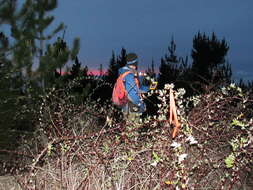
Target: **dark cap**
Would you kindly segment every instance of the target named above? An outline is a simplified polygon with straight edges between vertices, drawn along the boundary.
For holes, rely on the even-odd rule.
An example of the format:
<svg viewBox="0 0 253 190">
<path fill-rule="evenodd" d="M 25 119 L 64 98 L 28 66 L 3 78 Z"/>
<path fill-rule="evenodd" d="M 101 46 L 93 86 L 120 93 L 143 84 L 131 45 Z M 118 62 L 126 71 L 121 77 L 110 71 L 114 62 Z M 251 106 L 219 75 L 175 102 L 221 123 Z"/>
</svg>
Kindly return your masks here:
<svg viewBox="0 0 253 190">
<path fill-rule="evenodd" d="M 138 64 L 138 56 L 134 53 L 129 53 L 129 55 L 128 53 L 126 57 L 127 65 L 133 65 L 137 66 Z"/>
</svg>

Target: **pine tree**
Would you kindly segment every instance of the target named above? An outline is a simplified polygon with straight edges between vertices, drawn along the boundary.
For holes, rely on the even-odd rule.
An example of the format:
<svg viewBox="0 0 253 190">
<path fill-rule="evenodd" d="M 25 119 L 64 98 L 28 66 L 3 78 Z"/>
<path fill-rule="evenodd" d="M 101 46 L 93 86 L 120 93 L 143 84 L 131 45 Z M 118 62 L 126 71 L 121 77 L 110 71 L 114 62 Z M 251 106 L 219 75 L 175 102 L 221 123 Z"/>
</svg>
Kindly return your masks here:
<svg viewBox="0 0 253 190">
<path fill-rule="evenodd" d="M 7 54 L 9 46 L 9 41 L 5 34 L 4 33 L 0 31 L 0 68 L 4 66 L 7 59 Z"/>
<path fill-rule="evenodd" d="M 15 40 L 16 47 L 14 53 L 14 57 L 15 61 L 18 65 L 19 68 L 26 68 L 28 74 L 30 74 L 33 63 L 34 58 L 43 56 L 45 52 L 45 43 L 44 45 L 45 40 L 51 39 L 54 35 L 64 28 L 64 26 L 62 23 L 51 32 L 46 35 L 45 30 L 50 26 L 54 19 L 54 17 L 48 14 L 57 7 L 57 0 L 48 1 L 40 0 L 38 1 L 26 0 L 22 6 L 21 9 L 16 11 L 17 16 L 15 20 L 11 25 L 12 29 L 12 35 Z"/>
<path fill-rule="evenodd" d="M 119 68 L 120 68 L 125 66 L 127 62 L 126 61 L 127 52 L 125 48 L 123 48 L 122 47 L 120 56 L 118 56 L 117 63 Z"/>
<path fill-rule="evenodd" d="M 120 68 L 125 66 L 126 64 L 126 59 L 127 53 L 126 49 L 122 48 L 121 51 L 120 55 L 116 57 L 114 51 L 112 52 L 112 56 L 110 60 L 109 67 L 107 73 L 106 79 L 109 83 L 114 84 L 116 81 L 118 77 L 118 71 Z"/>
<path fill-rule="evenodd" d="M 99 76 L 102 77 L 103 75 L 103 66 L 104 65 L 100 64 L 99 71 Z"/>
<path fill-rule="evenodd" d="M 109 83 L 114 84 L 116 82 L 118 75 L 118 71 L 119 67 L 117 59 L 116 61 L 114 50 L 112 53 L 112 56 L 110 60 L 109 67 L 107 72 L 107 76 L 106 79 Z"/>
<path fill-rule="evenodd" d="M 70 71 L 71 78 L 73 79 L 81 75 L 81 62 L 80 64 L 79 60 L 77 56 L 75 59 L 74 65 L 73 63 L 71 70 Z"/>
<path fill-rule="evenodd" d="M 72 53 L 73 51 L 68 47 L 66 42 L 61 38 L 58 38 L 56 42 L 52 45 L 49 44 L 45 53 L 46 54 L 42 56 L 41 55 L 40 60 L 39 70 L 41 74 L 40 80 L 41 79 L 42 88 L 44 89 L 47 87 L 49 87 L 54 84 L 55 78 L 53 74 L 56 69 L 60 69 L 60 76 L 62 72 L 62 69 L 66 63 L 67 63 L 70 58 L 73 59 Z M 79 49 L 79 42 L 77 43 L 74 42 L 73 49 Z M 75 57 L 77 56 L 76 54 Z"/>
<path fill-rule="evenodd" d="M 82 76 L 87 76 L 88 74 L 88 66 L 85 66 L 82 71 Z"/>
<path fill-rule="evenodd" d="M 151 69 L 148 65 L 148 69 L 146 70 L 146 74 L 152 78 L 156 78 L 156 75 L 154 65 L 154 61 L 152 58 Z"/>
<path fill-rule="evenodd" d="M 64 24 L 59 24 L 55 29 L 49 30 L 54 18 L 50 13 L 57 7 L 57 0 L 25 0 L 21 1 L 13 0 L 0 0 L 0 25 L 2 24 L 7 25 L 10 30 L 10 35 L 3 37 L 4 35 L 0 32 L 0 86 L 0 110 L 5 110 L 5 112 L 0 112 L 0 118 L 5 118 L 0 121 L 0 128 L 5 127 L 6 131 L 10 128 L 15 129 L 28 129 L 29 125 L 34 128 L 33 115 L 38 106 L 36 105 L 38 96 L 41 92 L 41 88 L 38 88 L 38 78 L 41 81 L 43 89 L 50 87 L 55 80 L 54 72 L 56 68 L 61 68 L 70 59 L 74 59 L 78 53 L 79 47 L 79 40 L 77 39 L 74 41 L 72 49 L 68 47 L 63 38 L 58 39 L 54 45 L 47 44 L 44 42 L 48 41 L 60 31 L 64 28 Z M 39 65 L 38 71 L 33 71 L 31 67 L 35 64 Z M 7 79 L 11 81 L 10 83 L 6 83 Z"/>
<path fill-rule="evenodd" d="M 181 57 L 178 57 L 176 54 L 176 45 L 174 40 L 173 37 L 168 48 L 168 53 L 165 54 L 164 58 L 161 58 L 161 64 L 159 70 L 158 86 L 159 88 L 163 88 L 166 83 L 179 83 L 179 81 L 183 81 L 187 70 L 188 65 L 187 64 L 187 57 L 185 60 Z"/>
<path fill-rule="evenodd" d="M 57 7 L 57 0 L 47 1 L 42 0 L 34 1 L 30 0 L 26 0 L 21 4 L 20 9 L 17 5 L 17 1 L 13 0 L 8 0 L 0 2 L 0 21 L 9 26 L 11 30 L 11 35 L 10 54 L 12 58 L 11 61 L 14 67 L 12 71 L 17 78 L 17 82 L 25 79 L 25 83 L 30 82 L 33 76 L 32 73 L 32 67 L 36 59 L 37 61 L 39 57 L 43 55 L 44 41 L 51 38 L 55 34 L 63 28 L 63 24 L 61 24 L 50 33 L 48 35 L 44 35 L 44 32 L 52 22 L 54 20 L 54 16 L 49 16 L 48 13 L 53 10 Z M 25 84 L 21 84 L 20 89 L 23 85 Z"/>
<path fill-rule="evenodd" d="M 9 47 L 9 43 L 8 39 L 3 32 L 0 32 L 0 93 L 4 93 L 1 91 L 5 91 L 8 90 L 11 86 L 11 76 L 10 72 L 12 68 L 11 62 L 10 61 L 7 57 Z"/>
<path fill-rule="evenodd" d="M 25 0 L 19 9 L 15 0 L 7 0 L 0 4 L 0 20 L 11 27 L 11 32 L 12 42 L 11 47 L 12 63 L 15 67 L 15 73 L 20 73 L 16 76 L 21 76 L 20 80 L 24 78 L 29 81 L 33 80 L 32 67 L 35 61 L 39 64 L 39 76 L 43 90 L 51 85 L 48 85 L 53 82 L 54 72 L 57 68 L 61 70 L 68 60 L 70 59 L 74 60 L 79 50 L 79 39 L 74 40 L 72 49 L 68 48 L 66 43 L 63 38 L 58 38 L 56 42 L 52 45 L 44 43 L 65 28 L 63 22 L 49 32 L 49 28 L 54 20 L 54 16 L 50 15 L 50 12 L 57 8 L 58 0 L 53 0 L 49 1 L 43 0 Z M 38 75 L 36 75 L 37 79 L 38 81 Z"/>
<path fill-rule="evenodd" d="M 155 66 L 154 65 L 154 60 L 152 58 L 151 71 L 152 74 L 150 75 L 155 78 L 156 78 Z"/>
<path fill-rule="evenodd" d="M 191 55 L 193 60 L 191 72 L 192 72 L 192 79 L 195 84 L 195 88 L 201 92 L 208 87 L 207 86 L 230 82 L 231 80 L 232 73 L 230 64 L 227 63 L 225 58 L 229 49 L 229 47 L 225 39 L 219 40 L 213 32 L 211 37 L 206 36 L 206 34 L 197 33 L 193 40 L 193 47 Z"/>
</svg>

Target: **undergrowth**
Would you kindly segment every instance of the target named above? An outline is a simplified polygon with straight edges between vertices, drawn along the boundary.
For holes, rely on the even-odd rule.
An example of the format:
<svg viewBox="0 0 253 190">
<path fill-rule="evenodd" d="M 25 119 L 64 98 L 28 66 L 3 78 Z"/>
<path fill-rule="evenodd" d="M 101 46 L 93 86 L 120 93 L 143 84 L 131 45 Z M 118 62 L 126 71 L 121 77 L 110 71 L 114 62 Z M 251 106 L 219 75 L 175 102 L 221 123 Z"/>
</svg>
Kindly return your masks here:
<svg viewBox="0 0 253 190">
<path fill-rule="evenodd" d="M 175 86 L 166 84 L 163 90 L 152 91 L 149 95 L 157 95 L 160 103 L 156 105 L 158 109 L 158 115 L 146 116 L 134 121 L 126 121 L 118 109 L 109 102 L 93 101 L 89 99 L 83 104 L 76 104 L 74 97 L 64 90 L 53 89 L 43 98 L 39 113 L 39 124 L 32 137 L 21 139 L 19 150 L 11 153 L 13 157 L 9 164 L 5 164 L 5 169 L 15 177 L 20 189 L 31 190 L 53 189 L 121 190 L 140 189 L 144 190 L 165 189 L 252 189 L 253 173 L 253 100 L 252 93 L 244 92 L 233 84 L 208 94 L 188 98 L 184 98 L 184 89 L 174 90 L 181 127 L 176 139 L 172 139 L 171 135 L 173 126 L 168 123 L 169 111 L 169 90 Z"/>
</svg>

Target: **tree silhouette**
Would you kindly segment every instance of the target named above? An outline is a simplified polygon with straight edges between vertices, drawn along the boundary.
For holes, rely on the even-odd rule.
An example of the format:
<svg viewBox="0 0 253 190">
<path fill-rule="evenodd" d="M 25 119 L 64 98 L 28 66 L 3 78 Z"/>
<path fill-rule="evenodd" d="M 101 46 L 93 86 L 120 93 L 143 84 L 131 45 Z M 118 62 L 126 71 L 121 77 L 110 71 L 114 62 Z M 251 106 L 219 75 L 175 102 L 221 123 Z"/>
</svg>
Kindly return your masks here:
<svg viewBox="0 0 253 190">
<path fill-rule="evenodd" d="M 99 76 L 102 77 L 103 75 L 103 66 L 104 65 L 100 64 L 99 69 Z"/>
<path fill-rule="evenodd" d="M 183 81 L 186 73 L 188 69 L 187 62 L 188 60 L 186 56 L 186 59 L 184 59 L 182 57 L 178 57 L 176 54 L 176 45 L 174 40 L 173 37 L 168 48 L 168 51 L 162 59 L 161 57 L 161 64 L 159 69 L 158 86 L 159 88 L 163 88 L 166 83 L 176 83 L 176 85 L 179 81 Z"/>
<path fill-rule="evenodd" d="M 117 63 L 119 67 L 120 68 L 125 66 L 127 62 L 126 61 L 127 52 L 125 48 L 122 48 L 121 50 L 121 54 L 119 55 L 117 59 Z"/>
<path fill-rule="evenodd" d="M 154 65 L 154 61 L 152 58 L 151 69 L 148 65 L 147 71 L 146 69 L 146 74 L 152 78 L 156 78 L 155 66 Z"/>
<path fill-rule="evenodd" d="M 9 77 L 7 77 L 11 68 L 12 67 L 10 62 L 8 58 L 7 57 L 7 52 L 9 47 L 9 43 L 8 39 L 3 32 L 0 32 L 0 79 L 0 89 L 2 90 L 6 87 L 8 86 Z"/>
<path fill-rule="evenodd" d="M 49 1 L 41 0 L 36 1 L 30 0 L 24 0 L 18 7 L 17 1 L 13 0 L 0 1 L 0 21 L 10 26 L 11 38 L 10 54 L 13 67 L 13 71 L 17 77 L 20 76 L 16 81 L 25 81 L 22 83 L 31 83 L 33 80 L 40 81 L 40 85 L 43 90 L 53 82 L 54 74 L 56 69 L 60 69 L 66 64 L 69 59 L 74 60 L 79 50 L 79 40 L 75 39 L 73 43 L 72 49 L 68 47 L 63 37 L 58 39 L 53 45 L 47 44 L 48 40 L 52 39 L 56 34 L 65 28 L 64 24 L 62 23 L 50 30 L 49 28 L 54 20 L 54 16 L 49 13 L 57 8 L 58 0 L 53 0 Z M 37 74 L 35 75 L 32 70 L 35 60 L 39 66 Z"/>
<path fill-rule="evenodd" d="M 80 64 L 79 60 L 77 56 L 74 63 L 72 66 L 71 70 L 70 71 L 71 79 L 73 79 L 81 75 L 81 62 Z"/>
<path fill-rule="evenodd" d="M 116 60 L 114 50 L 112 53 L 112 57 L 110 59 L 109 67 L 107 72 L 107 76 L 106 78 L 109 83 L 114 84 L 116 81 L 118 76 L 118 72 L 119 66 Z"/>
<path fill-rule="evenodd" d="M 214 84 L 230 82 L 231 80 L 232 73 L 230 64 L 226 63 L 225 58 L 229 49 L 229 47 L 225 39 L 219 40 L 213 32 L 211 37 L 206 36 L 206 34 L 197 33 L 193 40 L 193 48 L 191 54 L 193 60 L 192 67 L 192 79 L 194 83 L 194 87 L 200 91 L 198 92 L 203 92 L 203 90 L 212 84 Z"/>
<path fill-rule="evenodd" d="M 53 74 L 56 69 L 60 69 L 60 76 L 63 67 L 68 61 L 70 59 L 75 59 L 77 55 L 74 54 L 77 54 L 72 52 L 78 52 L 79 47 L 80 47 L 78 38 L 77 40 L 76 38 L 73 43 L 73 47 L 71 50 L 67 45 L 67 44 L 63 39 L 58 37 L 56 42 L 52 45 L 49 44 L 45 53 L 45 55 L 41 56 L 40 59 L 39 72 L 41 73 L 42 87 L 44 89 L 47 87 L 49 87 L 54 84 L 55 80 L 55 78 Z"/>
<path fill-rule="evenodd" d="M 126 64 L 126 56 L 127 54 L 126 49 L 122 48 L 121 50 L 121 54 L 116 58 L 116 56 L 113 50 L 112 53 L 112 57 L 110 59 L 109 67 L 107 71 L 107 75 L 106 78 L 107 82 L 112 83 L 110 84 L 114 84 L 116 81 L 118 77 L 118 72 L 119 68 L 124 67 Z"/>
<path fill-rule="evenodd" d="M 79 49 L 79 39 L 75 40 L 72 48 L 69 48 L 63 38 L 60 38 L 52 45 L 46 43 L 65 27 L 62 23 L 54 28 L 51 27 L 55 17 L 50 14 L 57 6 L 57 0 L 25 0 L 21 1 L 13 0 L 0 0 L 0 25 L 4 24 L 8 30 L 6 37 L 0 30 L 0 109 L 5 111 L 0 113 L 0 127 L 5 131 L 12 129 L 25 130 L 34 129 L 34 122 L 38 112 L 40 96 L 45 88 L 53 85 L 57 86 L 55 76 L 55 69 L 60 68 L 71 59 L 75 59 Z M 33 65 L 40 67 L 35 71 L 32 69 Z M 16 142 L 16 135 L 9 141 Z M 17 133 L 18 137 L 22 134 Z"/>
<path fill-rule="evenodd" d="M 33 64 L 33 58 L 36 56 L 43 56 L 45 51 L 45 40 L 51 39 L 57 33 L 64 28 L 63 22 L 57 26 L 57 27 L 47 34 L 45 34 L 48 27 L 49 27 L 55 18 L 48 14 L 57 7 L 57 0 L 47 1 L 36 1 L 26 0 L 22 5 L 21 9 L 15 11 L 15 15 L 19 15 L 11 21 L 11 25 L 12 35 L 15 40 L 16 47 L 14 53 L 14 58 L 19 67 L 23 69 L 25 66 L 27 73 L 31 73 L 31 68 Z"/>
<path fill-rule="evenodd" d="M 83 68 L 82 72 L 82 76 L 87 76 L 88 74 L 88 70 L 89 70 L 87 65 Z"/>
</svg>

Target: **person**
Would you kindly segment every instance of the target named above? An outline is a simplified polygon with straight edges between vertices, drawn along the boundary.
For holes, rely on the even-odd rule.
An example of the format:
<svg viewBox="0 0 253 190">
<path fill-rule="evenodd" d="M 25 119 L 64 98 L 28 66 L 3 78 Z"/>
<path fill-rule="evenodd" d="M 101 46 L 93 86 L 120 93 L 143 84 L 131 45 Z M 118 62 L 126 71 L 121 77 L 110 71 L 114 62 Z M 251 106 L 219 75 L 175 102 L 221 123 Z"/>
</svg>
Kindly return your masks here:
<svg viewBox="0 0 253 190">
<path fill-rule="evenodd" d="M 146 94 L 149 89 L 149 87 L 140 84 L 140 82 L 138 74 L 138 58 L 137 54 L 133 53 L 129 53 L 126 57 L 126 66 L 123 67 L 119 69 L 119 75 L 122 75 L 127 72 L 129 73 L 125 75 L 123 79 L 125 89 L 127 93 L 127 102 L 122 107 L 123 114 L 129 118 L 134 118 L 137 116 L 141 115 L 146 110 L 146 106 L 143 100 L 143 95 L 145 92 Z"/>
</svg>

